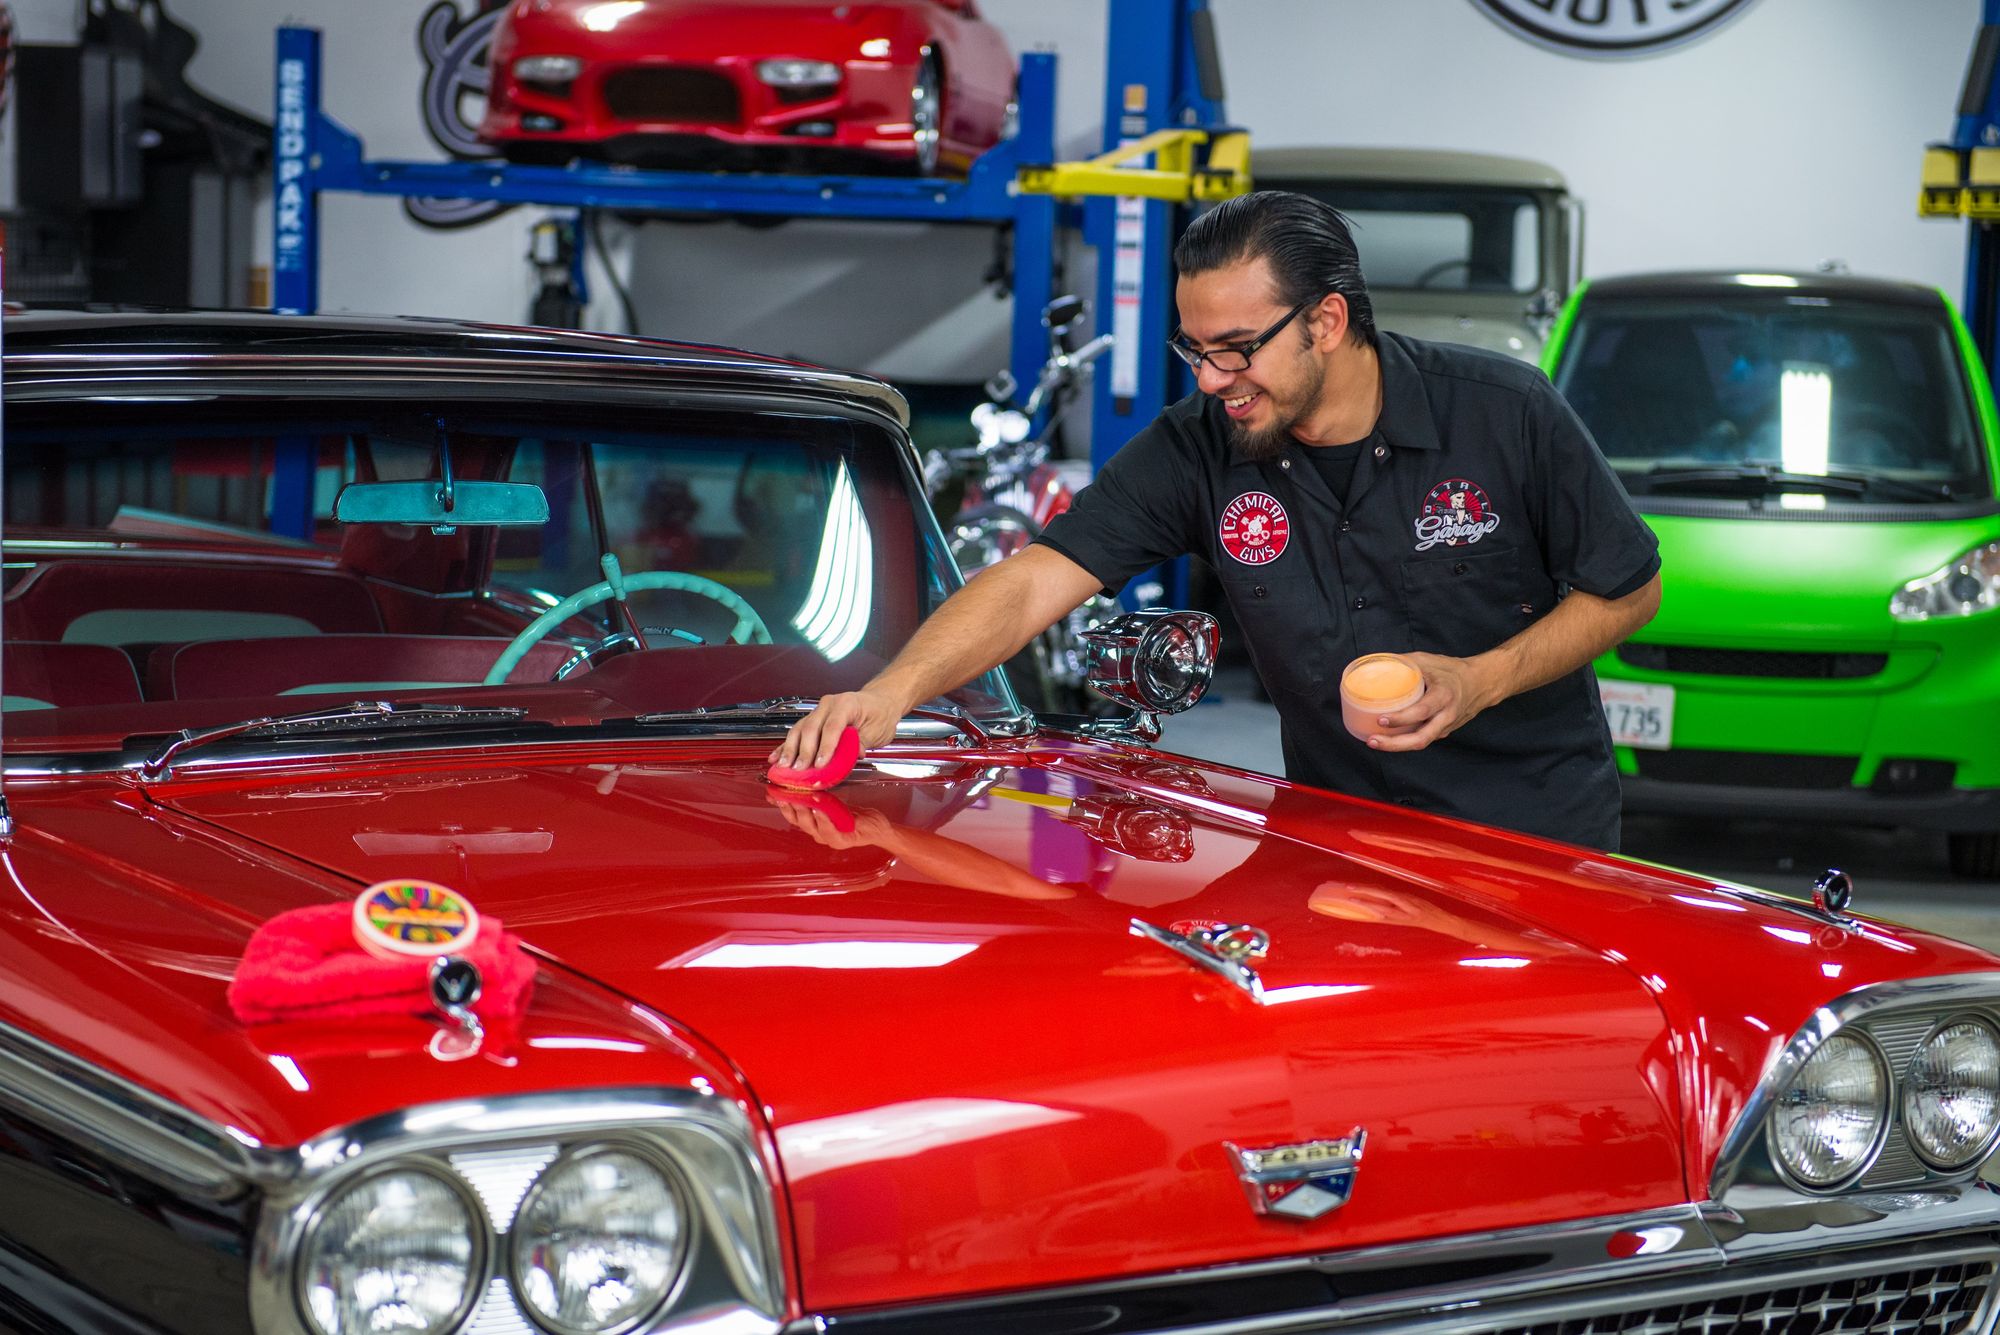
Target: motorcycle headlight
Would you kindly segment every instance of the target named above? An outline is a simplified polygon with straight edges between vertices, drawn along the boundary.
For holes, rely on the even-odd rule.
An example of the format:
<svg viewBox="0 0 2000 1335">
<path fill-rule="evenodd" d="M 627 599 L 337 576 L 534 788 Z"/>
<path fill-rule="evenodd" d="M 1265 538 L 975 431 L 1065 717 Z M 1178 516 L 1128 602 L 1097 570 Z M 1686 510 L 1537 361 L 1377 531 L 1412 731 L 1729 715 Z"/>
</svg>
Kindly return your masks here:
<svg viewBox="0 0 2000 1335">
<path fill-rule="evenodd" d="M 1796 1181 L 1815 1190 L 1833 1187 L 1863 1171 L 1879 1144 L 1887 1120 L 1889 1081 L 1884 1064 L 1873 1044 L 1844 1032 L 1827 1039 L 1803 1066 L 1767 1118 L 1767 1132 L 1774 1157 Z"/>
<path fill-rule="evenodd" d="M 777 88 L 797 89 L 836 85 L 841 79 L 840 67 L 830 62 L 790 58 L 778 58 L 761 61 L 755 66 L 757 77 L 764 83 Z"/>
<path fill-rule="evenodd" d="M 1903 1121 L 1913 1146 L 1926 1163 L 1944 1172 L 1968 1167 L 1990 1148 L 1996 1129 L 2000 1127 L 2000 1036 L 1984 1021 L 1966 1017 L 1945 1024 L 1923 1044 L 1911 1062 L 1902 1090 Z"/>
<path fill-rule="evenodd" d="M 513 1230 L 514 1266 L 519 1296 L 532 1315 L 554 1335 L 597 1335 L 641 1325 L 670 1298 L 685 1266 L 691 1223 L 684 1195 L 665 1170 L 636 1152 L 601 1146 L 575 1153 L 549 1167 L 524 1204 Z"/>
<path fill-rule="evenodd" d="M 1891 616 L 1904 621 L 1921 621 L 1935 618 L 1971 615 L 2000 607 L 2000 541 L 1974 548 L 1939 569 L 1905 584 L 1890 600 Z"/>
<path fill-rule="evenodd" d="M 453 1329 L 468 1313 L 476 1294 L 485 1253 L 473 1208 L 455 1188 L 437 1176 L 421 1170 L 402 1169 L 363 1179 L 330 1199 L 312 1224 L 301 1255 L 301 1288 L 307 1315 L 321 1335 L 355 1335 L 386 1330 L 422 1335 Z"/>
</svg>

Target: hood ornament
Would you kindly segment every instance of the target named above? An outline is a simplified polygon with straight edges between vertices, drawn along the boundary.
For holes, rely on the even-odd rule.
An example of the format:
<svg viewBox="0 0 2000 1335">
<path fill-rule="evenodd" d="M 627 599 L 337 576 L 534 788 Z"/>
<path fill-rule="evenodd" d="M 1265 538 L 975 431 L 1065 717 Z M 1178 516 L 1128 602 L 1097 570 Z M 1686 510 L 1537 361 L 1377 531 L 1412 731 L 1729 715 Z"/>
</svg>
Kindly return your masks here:
<svg viewBox="0 0 2000 1335">
<path fill-rule="evenodd" d="M 1176 923 L 1174 931 L 1135 918 L 1129 921 L 1132 934 L 1154 940 L 1238 987 L 1260 1005 L 1265 1000 L 1260 975 L 1245 961 L 1263 958 L 1269 949 L 1270 936 L 1261 929 L 1245 924 L 1207 923 Z"/>
<path fill-rule="evenodd" d="M 1315 1219 L 1345 1204 L 1351 1196 L 1365 1144 L 1365 1131 L 1357 1125 L 1346 1137 L 1256 1148 L 1243 1147 L 1224 1141 L 1256 1210 L 1261 1214 L 1300 1220 Z"/>
</svg>

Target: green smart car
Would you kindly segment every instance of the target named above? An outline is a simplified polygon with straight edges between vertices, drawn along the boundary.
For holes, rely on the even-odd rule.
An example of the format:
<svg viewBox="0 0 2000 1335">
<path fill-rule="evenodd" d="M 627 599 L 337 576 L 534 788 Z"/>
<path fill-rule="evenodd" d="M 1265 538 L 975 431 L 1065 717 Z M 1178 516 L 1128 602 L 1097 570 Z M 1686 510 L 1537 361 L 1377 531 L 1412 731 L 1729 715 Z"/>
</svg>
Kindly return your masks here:
<svg viewBox="0 0 2000 1335">
<path fill-rule="evenodd" d="M 1662 545 L 1664 597 L 1657 619 L 1595 664 L 1631 811 L 1720 816 L 1764 815 L 1946 830 L 1957 874 L 2000 876 L 2000 432 L 1987 376 L 1957 310 L 1933 288 L 1840 275 L 1698 273 L 1595 279 L 1572 295 L 1546 349 L 1544 368 L 1582 417 Z"/>
</svg>

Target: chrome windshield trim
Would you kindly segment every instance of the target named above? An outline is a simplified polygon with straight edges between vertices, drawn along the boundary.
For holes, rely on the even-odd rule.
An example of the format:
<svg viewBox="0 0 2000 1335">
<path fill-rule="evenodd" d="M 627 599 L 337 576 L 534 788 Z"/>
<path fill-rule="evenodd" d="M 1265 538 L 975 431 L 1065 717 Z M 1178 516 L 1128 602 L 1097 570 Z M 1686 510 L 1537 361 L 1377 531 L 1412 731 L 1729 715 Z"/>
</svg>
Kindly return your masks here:
<svg viewBox="0 0 2000 1335">
<path fill-rule="evenodd" d="M 1723 1201 L 1741 1178 L 1763 1140 L 1765 1118 L 1804 1064 L 1823 1042 L 1845 1027 L 1886 1012 L 1917 1008 L 1983 1004 L 1990 1007 L 2000 1005 L 2000 972 L 1983 972 L 1899 980 L 1863 986 L 1825 1003 L 1807 1019 L 1761 1079 L 1725 1138 L 1709 1182 L 1711 1198 Z M 1844 1199 L 1836 1193 L 1826 1199 Z"/>
</svg>

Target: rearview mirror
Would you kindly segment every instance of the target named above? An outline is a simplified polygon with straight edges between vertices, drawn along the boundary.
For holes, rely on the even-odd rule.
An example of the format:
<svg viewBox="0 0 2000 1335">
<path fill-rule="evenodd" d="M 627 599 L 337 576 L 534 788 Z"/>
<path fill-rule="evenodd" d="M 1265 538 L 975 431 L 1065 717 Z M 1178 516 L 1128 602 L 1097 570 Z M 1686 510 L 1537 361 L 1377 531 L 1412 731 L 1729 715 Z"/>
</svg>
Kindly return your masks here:
<svg viewBox="0 0 2000 1335">
<path fill-rule="evenodd" d="M 432 479 L 348 484 L 337 495 L 333 515 L 339 523 L 388 523 L 430 526 L 437 533 L 450 533 L 459 525 L 498 526 L 534 526 L 547 524 L 550 514 L 547 499 L 539 486 L 529 483 L 478 481 L 442 482 Z"/>
</svg>

